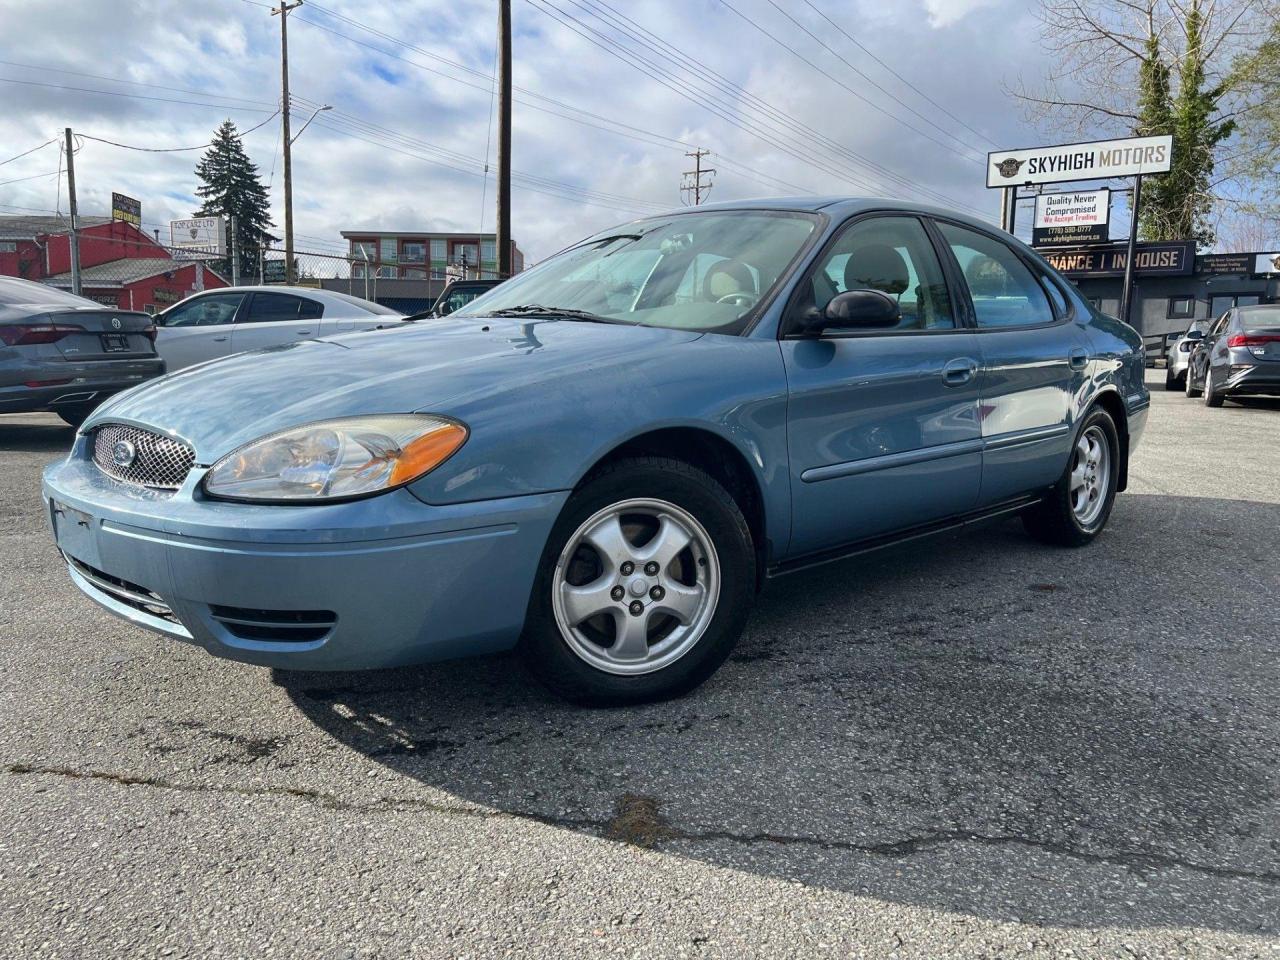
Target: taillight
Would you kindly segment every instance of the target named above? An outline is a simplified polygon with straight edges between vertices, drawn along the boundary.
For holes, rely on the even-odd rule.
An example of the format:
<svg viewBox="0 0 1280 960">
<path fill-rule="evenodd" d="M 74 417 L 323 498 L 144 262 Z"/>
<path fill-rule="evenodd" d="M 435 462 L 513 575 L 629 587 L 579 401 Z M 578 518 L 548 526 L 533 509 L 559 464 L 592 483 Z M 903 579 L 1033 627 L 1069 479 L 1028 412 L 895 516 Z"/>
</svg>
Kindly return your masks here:
<svg viewBox="0 0 1280 960">
<path fill-rule="evenodd" d="M 154 325 L 150 325 L 141 331 L 144 336 L 145 336 L 154 344 L 156 340 L 157 333 L 157 329 Z"/>
<path fill-rule="evenodd" d="M 0 341 L 9 346 L 32 345 L 54 343 L 72 334 L 85 332 L 82 327 L 62 324 L 36 324 L 23 326 L 13 325 L 0 326 Z"/>
<path fill-rule="evenodd" d="M 1263 346 L 1268 343 L 1275 342 L 1280 342 L 1280 335 L 1269 335 L 1235 334 L 1228 338 L 1227 345 L 1232 348 L 1245 347 Z"/>
</svg>

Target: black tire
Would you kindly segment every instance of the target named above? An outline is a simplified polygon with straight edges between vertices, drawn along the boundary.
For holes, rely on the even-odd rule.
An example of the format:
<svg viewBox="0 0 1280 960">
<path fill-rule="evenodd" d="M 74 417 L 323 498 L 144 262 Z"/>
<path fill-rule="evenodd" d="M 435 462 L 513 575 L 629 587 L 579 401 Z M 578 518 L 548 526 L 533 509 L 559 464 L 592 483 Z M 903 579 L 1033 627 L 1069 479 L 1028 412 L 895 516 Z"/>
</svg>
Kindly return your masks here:
<svg viewBox="0 0 1280 960">
<path fill-rule="evenodd" d="M 712 477 L 682 461 L 653 457 L 640 457 L 614 462 L 593 473 L 574 491 L 553 528 L 543 552 L 519 649 L 533 672 L 556 694 L 575 703 L 593 706 L 622 706 L 682 696 L 706 680 L 728 657 L 744 629 L 755 596 L 756 555 L 748 524 L 733 497 Z M 562 551 L 579 527 L 597 512 L 620 501 L 639 497 L 665 500 L 688 512 L 705 528 L 720 563 L 719 594 L 711 620 L 693 646 L 678 659 L 655 672 L 625 676 L 598 669 L 573 651 L 557 624 L 553 604 L 556 565 Z"/>
<path fill-rule="evenodd" d="M 1189 364 L 1185 379 L 1185 395 L 1189 398 L 1196 398 L 1201 396 L 1201 390 L 1195 386 L 1194 375 L 1194 369 Z"/>
<path fill-rule="evenodd" d="M 66 423 L 72 427 L 79 428 L 92 413 L 99 404 L 93 404 L 59 407 L 56 411 L 57 415 Z"/>
<path fill-rule="evenodd" d="M 1223 406 L 1225 398 L 1221 392 L 1214 389 L 1212 375 L 1212 368 L 1207 368 L 1206 372 L 1203 391 L 1203 401 L 1205 406 L 1211 408 L 1219 408 Z"/>
<path fill-rule="evenodd" d="M 1166 371 L 1165 388 L 1166 391 L 1177 391 L 1183 389 L 1183 377 L 1176 376 L 1171 371 Z"/>
<path fill-rule="evenodd" d="M 1095 406 L 1084 419 L 1073 438 L 1072 453 L 1061 477 L 1042 501 L 1023 513 L 1024 528 L 1035 538 L 1049 544 L 1068 547 L 1079 547 L 1090 543 L 1104 528 L 1113 509 L 1121 467 L 1119 439 L 1114 421 L 1104 409 Z M 1108 474 L 1104 505 L 1100 513 L 1087 527 L 1081 524 L 1072 507 L 1070 489 L 1070 477 L 1075 457 L 1075 443 L 1095 424 L 1101 429 L 1109 448 L 1111 468 Z"/>
</svg>

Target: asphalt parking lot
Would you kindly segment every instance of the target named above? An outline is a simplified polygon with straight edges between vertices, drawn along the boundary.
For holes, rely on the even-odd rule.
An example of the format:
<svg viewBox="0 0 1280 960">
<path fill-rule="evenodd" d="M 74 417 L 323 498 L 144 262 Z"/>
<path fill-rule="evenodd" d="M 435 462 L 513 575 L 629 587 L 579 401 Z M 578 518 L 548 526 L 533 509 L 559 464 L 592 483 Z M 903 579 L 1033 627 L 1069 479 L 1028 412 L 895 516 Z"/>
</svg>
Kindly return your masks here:
<svg viewBox="0 0 1280 960">
<path fill-rule="evenodd" d="M 1152 371 L 1152 420 L 1106 534 L 1089 549 L 1062 552 L 1029 541 L 1015 522 L 797 575 L 769 585 L 736 656 L 705 688 L 679 702 L 621 711 L 582 711 L 549 698 L 509 657 L 366 675 L 281 674 L 229 663 L 119 623 L 77 595 L 51 545 L 39 503 L 38 470 L 68 446 L 72 431 L 48 415 L 0 418 L 0 956 L 648 956 L 1151 957 L 1280 955 L 1280 402 L 1215 410 L 1158 389 L 1164 371 Z"/>
</svg>

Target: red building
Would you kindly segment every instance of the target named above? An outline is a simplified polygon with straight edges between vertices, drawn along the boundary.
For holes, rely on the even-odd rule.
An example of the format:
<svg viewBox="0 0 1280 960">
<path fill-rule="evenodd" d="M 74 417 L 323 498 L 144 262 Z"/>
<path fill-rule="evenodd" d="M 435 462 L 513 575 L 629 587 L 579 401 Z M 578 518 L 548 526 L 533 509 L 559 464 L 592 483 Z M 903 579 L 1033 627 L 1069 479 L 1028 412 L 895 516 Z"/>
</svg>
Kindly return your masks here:
<svg viewBox="0 0 1280 960">
<path fill-rule="evenodd" d="M 78 224 L 82 295 L 99 303 L 124 309 L 158 311 L 199 290 L 228 286 L 228 281 L 200 262 L 173 259 L 168 248 L 132 224 L 104 217 L 81 217 Z M 41 282 L 64 289 L 71 290 L 70 238 L 66 220 L 59 217 L 0 216 L 0 274 Z"/>
</svg>

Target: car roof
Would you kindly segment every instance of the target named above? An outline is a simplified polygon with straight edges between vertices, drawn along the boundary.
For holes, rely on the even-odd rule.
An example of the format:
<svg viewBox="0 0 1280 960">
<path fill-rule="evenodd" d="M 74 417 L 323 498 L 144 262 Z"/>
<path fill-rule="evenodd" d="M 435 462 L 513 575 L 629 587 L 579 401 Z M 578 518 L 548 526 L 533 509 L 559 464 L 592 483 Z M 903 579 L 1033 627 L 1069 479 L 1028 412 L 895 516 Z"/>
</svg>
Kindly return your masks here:
<svg viewBox="0 0 1280 960">
<path fill-rule="evenodd" d="M 1254 305 L 1247 305 L 1239 306 L 1235 308 L 1240 314 L 1246 314 L 1276 312 L 1280 311 L 1280 304 L 1256 304 Z"/>
<path fill-rule="evenodd" d="M 1000 230 L 994 219 L 989 221 L 947 208 L 892 198 L 861 196 L 826 195 L 797 197 L 766 197 L 704 204 L 694 207 L 677 208 L 654 216 L 658 217 L 707 211 L 730 211 L 769 210 L 826 213 L 837 221 L 863 211 L 890 211 L 916 213 L 956 220 L 986 231 Z"/>
<path fill-rule="evenodd" d="M 373 301 L 369 301 L 343 292 L 304 286 L 291 286 L 279 284 L 247 285 L 211 288 L 192 294 L 178 303 L 187 302 L 196 297 L 213 294 L 260 292 L 269 293 L 282 293 L 310 298 L 332 305 L 359 309 L 377 315 L 390 315 L 383 312 L 388 309 Z"/>
</svg>

